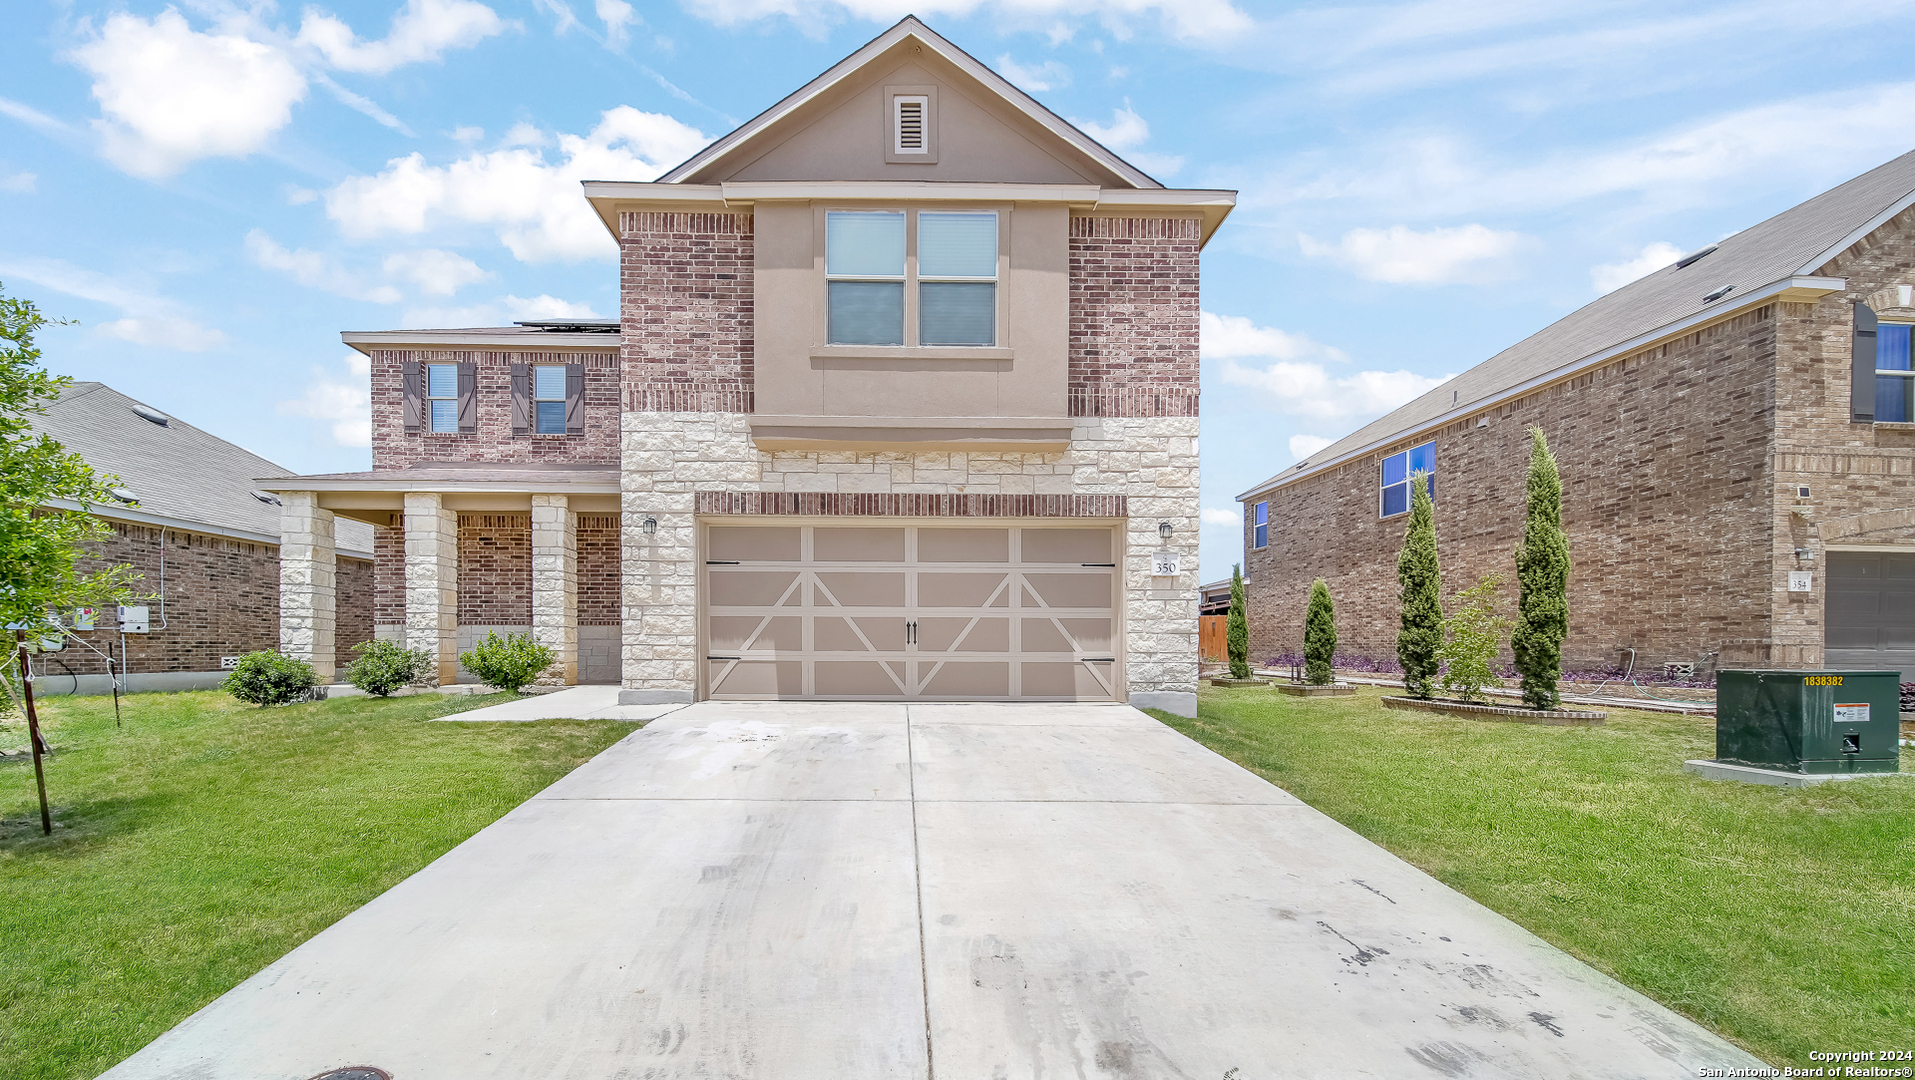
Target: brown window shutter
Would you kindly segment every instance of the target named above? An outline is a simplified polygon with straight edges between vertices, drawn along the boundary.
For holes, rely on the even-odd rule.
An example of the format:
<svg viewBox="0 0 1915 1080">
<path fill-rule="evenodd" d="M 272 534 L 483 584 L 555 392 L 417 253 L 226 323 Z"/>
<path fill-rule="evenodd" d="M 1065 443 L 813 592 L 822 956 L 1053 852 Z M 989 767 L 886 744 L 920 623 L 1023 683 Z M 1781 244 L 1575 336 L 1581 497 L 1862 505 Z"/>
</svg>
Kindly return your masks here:
<svg viewBox="0 0 1915 1080">
<path fill-rule="evenodd" d="M 407 434 L 418 434 L 423 426 L 423 367 L 419 361 L 404 361 L 401 365 L 403 427 Z"/>
<path fill-rule="evenodd" d="M 476 363 L 458 363 L 457 368 L 458 418 L 458 431 L 462 434 L 472 434 L 477 432 L 476 401 Z"/>
<path fill-rule="evenodd" d="M 1855 303 L 1854 310 L 1851 392 L 1851 422 L 1873 423 L 1875 410 L 1878 320 L 1872 309 L 1865 304 Z"/>
<path fill-rule="evenodd" d="M 530 365 L 518 363 L 510 365 L 511 402 L 511 435 L 516 436 L 528 436 L 531 431 L 531 402 Z"/>
<path fill-rule="evenodd" d="M 584 406 L 584 365 L 566 365 L 566 393 L 565 430 L 567 435 L 583 435 L 585 426 L 583 408 Z"/>
</svg>

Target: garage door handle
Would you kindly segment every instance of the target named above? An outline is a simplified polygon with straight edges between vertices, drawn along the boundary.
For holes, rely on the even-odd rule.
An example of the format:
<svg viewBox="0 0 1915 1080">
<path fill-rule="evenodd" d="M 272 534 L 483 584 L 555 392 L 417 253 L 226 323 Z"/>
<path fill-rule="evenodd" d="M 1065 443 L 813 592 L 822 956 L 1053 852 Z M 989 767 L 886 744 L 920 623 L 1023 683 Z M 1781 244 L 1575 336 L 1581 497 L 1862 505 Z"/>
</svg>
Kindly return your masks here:
<svg viewBox="0 0 1915 1080">
<path fill-rule="evenodd" d="M 1081 564 L 1082 567 L 1099 568 L 1115 568 L 1116 563 L 1103 563 L 1087 562 Z"/>
<path fill-rule="evenodd" d="M 740 565 L 740 562 L 735 560 L 707 560 L 705 565 Z"/>
<path fill-rule="evenodd" d="M 912 645 L 916 644 L 916 640 L 917 624 L 915 620 L 911 620 L 906 623 L 907 637 L 906 645 Z"/>
<path fill-rule="evenodd" d="M 709 661 L 725 661 L 742 660 L 742 656 L 717 656 L 709 655 L 705 658 Z"/>
<path fill-rule="evenodd" d="M 1084 662 L 1105 662 L 1114 663 L 1116 658 L 1114 657 L 1086 657 L 1081 660 Z"/>
</svg>

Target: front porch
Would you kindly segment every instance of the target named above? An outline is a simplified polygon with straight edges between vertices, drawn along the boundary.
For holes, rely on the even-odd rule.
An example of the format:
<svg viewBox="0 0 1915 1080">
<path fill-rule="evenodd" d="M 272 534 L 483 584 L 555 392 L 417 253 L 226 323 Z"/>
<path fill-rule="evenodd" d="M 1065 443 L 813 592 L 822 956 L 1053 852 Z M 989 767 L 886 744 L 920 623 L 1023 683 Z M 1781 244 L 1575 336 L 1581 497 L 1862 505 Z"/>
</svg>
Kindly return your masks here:
<svg viewBox="0 0 1915 1080">
<path fill-rule="evenodd" d="M 335 640 L 338 626 L 334 522 L 340 515 L 375 526 L 375 637 L 397 641 L 432 658 L 436 685 L 475 681 L 459 667 L 457 656 L 491 631 L 529 633 L 556 656 L 540 685 L 615 684 L 619 678 L 619 497 L 616 467 L 462 462 L 424 464 L 403 469 L 261 480 L 282 502 L 281 575 L 281 651 L 311 663 L 323 683 L 341 678 L 334 657 L 348 655 L 353 642 Z"/>
</svg>

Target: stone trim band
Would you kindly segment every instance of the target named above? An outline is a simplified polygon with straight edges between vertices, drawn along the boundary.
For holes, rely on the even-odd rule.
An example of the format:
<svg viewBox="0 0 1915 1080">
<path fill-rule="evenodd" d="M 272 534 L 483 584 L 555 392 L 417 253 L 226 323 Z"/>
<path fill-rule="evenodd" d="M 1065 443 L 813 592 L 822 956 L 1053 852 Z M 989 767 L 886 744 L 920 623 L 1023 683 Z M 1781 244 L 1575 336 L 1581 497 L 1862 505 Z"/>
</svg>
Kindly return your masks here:
<svg viewBox="0 0 1915 1080">
<path fill-rule="evenodd" d="M 1127 495 L 1088 495 L 868 493 L 817 493 L 697 491 L 694 510 L 700 515 L 755 516 L 873 516 L 979 518 L 1127 518 Z"/>
</svg>

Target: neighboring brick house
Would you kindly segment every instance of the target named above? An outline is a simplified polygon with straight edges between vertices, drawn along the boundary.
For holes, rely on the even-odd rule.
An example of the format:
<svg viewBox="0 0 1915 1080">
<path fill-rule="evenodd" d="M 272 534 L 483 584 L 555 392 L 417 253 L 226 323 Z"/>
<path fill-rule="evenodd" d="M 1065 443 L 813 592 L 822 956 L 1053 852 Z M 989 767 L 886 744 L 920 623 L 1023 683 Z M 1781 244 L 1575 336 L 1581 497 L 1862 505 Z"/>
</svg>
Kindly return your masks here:
<svg viewBox="0 0 1915 1080">
<path fill-rule="evenodd" d="M 655 182 L 588 181 L 584 194 L 621 246 L 619 323 L 552 323 L 490 329 L 345 334 L 372 359 L 375 445 L 371 472 L 286 480 L 286 582 L 324 582 L 325 534 L 337 513 L 377 525 L 379 630 L 435 654 L 442 683 L 461 678 L 455 653 L 487 626 L 529 630 L 559 654 L 548 682 L 620 682 L 623 702 L 788 698 L 1124 700 L 1195 711 L 1199 252 L 1234 204 L 1234 192 L 1165 189 L 912 18 L 907 20 Z M 327 656 L 337 600 L 322 586 L 288 586 L 281 628 L 288 648 Z"/>
<path fill-rule="evenodd" d="M 1323 576 L 1337 599 L 1340 652 L 1393 658 L 1400 609 L 1394 567 L 1404 530 L 1409 474 L 1433 468 L 1436 521 L 1446 598 L 1486 574 L 1502 574 L 1514 599 L 1513 553 L 1522 527 L 1529 426 L 1543 428 L 1563 472 L 1565 524 L 1573 557 L 1565 661 L 1573 667 L 1686 662 L 1724 666 L 1915 668 L 1915 373 L 1910 373 L 1910 332 L 1915 323 L 1915 154 L 1908 154 L 1617 290 L 1243 493 L 1252 649 L 1258 659 L 1297 649 L 1310 581 Z"/>
<path fill-rule="evenodd" d="M 243 653 L 278 647 L 280 506 L 258 478 L 291 475 L 279 466 L 97 382 L 75 382 L 33 419 L 33 429 L 79 454 L 99 473 L 115 476 L 116 504 L 89 508 L 113 530 L 80 564 L 86 573 L 116 564 L 129 564 L 143 576 L 136 589 L 151 598 L 135 602 L 148 608 L 148 631 L 122 633 L 113 607 L 95 612 L 91 630 L 75 630 L 78 641 L 40 659 L 36 693 L 104 693 L 110 689 L 108 653 L 117 669 L 123 657 L 127 691 L 208 688 L 223 679 L 222 661 Z M 349 646 L 373 636 L 371 528 L 355 523 L 341 525 L 336 564 L 339 626 L 332 666 L 350 661 Z M 77 503 L 50 504 L 48 512 L 81 512 Z"/>
</svg>

